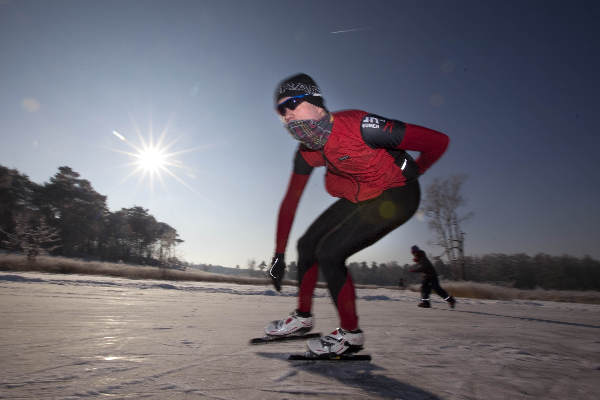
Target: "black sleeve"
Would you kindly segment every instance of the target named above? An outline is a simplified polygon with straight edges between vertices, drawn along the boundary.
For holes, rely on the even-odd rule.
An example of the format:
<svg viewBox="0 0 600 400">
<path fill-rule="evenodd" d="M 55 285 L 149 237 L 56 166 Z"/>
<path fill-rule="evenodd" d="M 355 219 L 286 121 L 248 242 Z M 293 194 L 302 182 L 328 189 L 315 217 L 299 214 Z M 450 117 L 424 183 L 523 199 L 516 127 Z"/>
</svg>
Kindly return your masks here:
<svg viewBox="0 0 600 400">
<path fill-rule="evenodd" d="M 373 114 L 367 114 L 361 122 L 361 132 L 363 139 L 368 146 L 372 148 L 376 148 L 397 149 L 404 137 L 405 131 L 405 124 L 400 121 L 389 119 Z"/>
<path fill-rule="evenodd" d="M 310 165 L 308 163 L 302 156 L 300 149 L 298 149 L 295 154 L 293 172 L 300 175 L 310 175 L 313 169 L 314 168 Z"/>
</svg>

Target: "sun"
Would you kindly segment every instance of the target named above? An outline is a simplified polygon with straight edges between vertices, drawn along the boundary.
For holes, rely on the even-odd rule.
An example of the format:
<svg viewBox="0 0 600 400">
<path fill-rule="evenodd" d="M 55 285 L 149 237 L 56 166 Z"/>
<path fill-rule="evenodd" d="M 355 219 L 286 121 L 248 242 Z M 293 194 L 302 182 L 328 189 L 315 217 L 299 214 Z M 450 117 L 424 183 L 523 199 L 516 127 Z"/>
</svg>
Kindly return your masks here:
<svg viewBox="0 0 600 400">
<path fill-rule="evenodd" d="M 148 147 L 133 155 L 137 159 L 136 164 L 143 170 L 148 173 L 157 173 L 162 170 L 165 170 L 169 163 L 168 158 L 168 154 L 162 149 L 158 147 Z"/>
<path fill-rule="evenodd" d="M 133 176 L 138 176 L 138 183 L 149 182 L 151 189 L 154 189 L 154 184 L 157 180 L 165 187 L 165 177 L 170 177 L 193 191 L 192 187 L 183 179 L 183 174 L 190 178 L 194 178 L 194 172 L 175 157 L 198 149 L 194 148 L 172 151 L 172 149 L 178 140 L 172 140 L 167 143 L 167 130 L 165 129 L 161 134 L 156 142 L 151 132 L 145 138 L 138 129 L 137 131 L 138 143 L 131 143 L 124 135 L 113 129 L 113 135 L 130 147 L 131 151 L 127 151 L 116 149 L 112 150 L 130 157 L 130 162 L 126 164 L 133 167 L 132 171 L 124 177 L 124 181 Z"/>
</svg>

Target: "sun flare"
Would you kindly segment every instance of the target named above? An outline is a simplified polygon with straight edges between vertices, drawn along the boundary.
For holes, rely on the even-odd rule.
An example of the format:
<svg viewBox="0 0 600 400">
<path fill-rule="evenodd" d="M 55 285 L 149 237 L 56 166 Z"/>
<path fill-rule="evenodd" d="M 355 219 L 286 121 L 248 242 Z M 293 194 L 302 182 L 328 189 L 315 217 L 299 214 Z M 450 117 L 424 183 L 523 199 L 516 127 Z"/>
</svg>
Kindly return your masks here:
<svg viewBox="0 0 600 400">
<path fill-rule="evenodd" d="M 193 171 L 176 158 L 177 156 L 198 149 L 187 149 L 176 151 L 171 151 L 177 140 L 173 140 L 167 143 L 165 141 L 167 134 L 166 130 L 162 132 L 156 143 L 151 133 L 146 139 L 138 130 L 139 145 L 131 142 L 122 134 L 114 129 L 113 135 L 130 147 L 133 151 L 125 151 L 116 149 L 112 151 L 124 154 L 130 157 L 130 161 L 127 165 L 132 166 L 133 170 L 123 179 L 126 180 L 134 175 L 138 175 L 138 183 L 145 181 L 149 182 L 151 189 L 153 189 L 155 180 L 159 180 L 164 187 L 164 177 L 168 176 L 174 179 L 188 188 L 193 190 L 178 173 L 185 172 L 188 177 L 194 177 Z"/>
<path fill-rule="evenodd" d="M 147 172 L 157 172 L 161 170 L 165 169 L 168 164 L 168 158 L 166 153 L 160 148 L 154 147 L 150 147 L 145 149 L 134 155 L 137 159 L 136 164 L 143 170 Z"/>
</svg>

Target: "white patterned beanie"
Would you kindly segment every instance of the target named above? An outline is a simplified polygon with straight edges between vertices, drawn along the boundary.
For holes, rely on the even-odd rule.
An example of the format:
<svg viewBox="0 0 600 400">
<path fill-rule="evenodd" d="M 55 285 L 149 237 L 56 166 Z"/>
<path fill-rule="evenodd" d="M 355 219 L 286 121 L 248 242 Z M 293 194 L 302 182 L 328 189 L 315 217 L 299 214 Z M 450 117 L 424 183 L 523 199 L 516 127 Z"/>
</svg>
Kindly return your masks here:
<svg viewBox="0 0 600 400">
<path fill-rule="evenodd" d="M 313 79 L 308 75 L 303 73 L 299 73 L 283 80 L 278 86 L 275 92 L 275 100 L 276 104 L 281 98 L 303 95 L 307 95 L 303 100 L 322 108 L 326 109 L 320 89 Z"/>
</svg>

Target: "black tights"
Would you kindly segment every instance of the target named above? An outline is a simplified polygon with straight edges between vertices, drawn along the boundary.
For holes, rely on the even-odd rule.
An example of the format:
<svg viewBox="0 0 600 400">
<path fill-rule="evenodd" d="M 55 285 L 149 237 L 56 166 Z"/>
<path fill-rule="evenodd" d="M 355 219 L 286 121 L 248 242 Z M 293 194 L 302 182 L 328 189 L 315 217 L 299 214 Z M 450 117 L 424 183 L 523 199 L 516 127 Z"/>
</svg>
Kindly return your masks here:
<svg viewBox="0 0 600 400">
<path fill-rule="evenodd" d="M 336 304 L 339 302 L 338 296 L 346 282 L 348 273 L 345 262 L 348 257 L 374 243 L 411 218 L 417 210 L 420 202 L 420 187 L 418 181 L 413 181 L 405 186 L 388 189 L 376 198 L 358 203 L 354 203 L 344 199 L 337 200 L 315 220 L 298 242 L 298 279 L 300 286 L 300 310 L 310 308 L 310 302 L 316 281 L 316 268 L 311 271 L 308 283 L 302 284 L 306 272 L 315 266 L 322 269 L 331 295 Z"/>
</svg>

